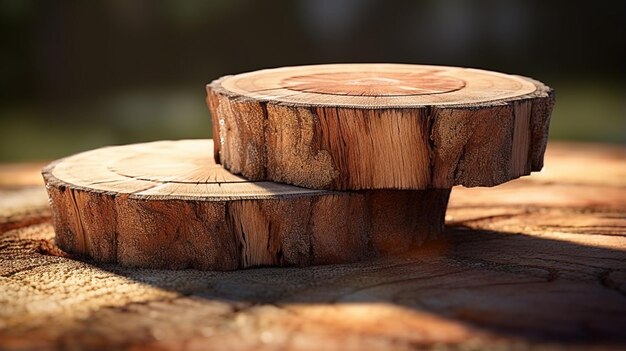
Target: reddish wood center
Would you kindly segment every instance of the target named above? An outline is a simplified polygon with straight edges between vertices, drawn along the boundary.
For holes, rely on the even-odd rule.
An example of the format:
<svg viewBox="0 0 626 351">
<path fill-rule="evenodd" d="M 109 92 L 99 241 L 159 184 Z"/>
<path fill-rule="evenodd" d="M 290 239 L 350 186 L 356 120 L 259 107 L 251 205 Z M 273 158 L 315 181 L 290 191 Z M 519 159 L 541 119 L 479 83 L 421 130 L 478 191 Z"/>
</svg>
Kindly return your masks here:
<svg viewBox="0 0 626 351">
<path fill-rule="evenodd" d="M 439 75 L 437 71 L 426 70 L 415 72 L 355 72 L 333 73 L 320 73 L 288 77 L 281 81 L 281 86 L 290 90 L 323 94 L 361 96 L 394 96 L 440 94 L 461 89 L 466 85 L 463 80 L 447 76 Z"/>
</svg>

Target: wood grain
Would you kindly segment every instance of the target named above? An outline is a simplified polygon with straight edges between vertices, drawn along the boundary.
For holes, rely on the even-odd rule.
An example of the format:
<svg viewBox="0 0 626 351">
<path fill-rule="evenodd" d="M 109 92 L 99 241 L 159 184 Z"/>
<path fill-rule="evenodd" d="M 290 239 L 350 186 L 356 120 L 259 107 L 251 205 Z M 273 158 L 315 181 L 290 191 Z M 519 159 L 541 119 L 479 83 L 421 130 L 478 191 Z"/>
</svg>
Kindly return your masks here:
<svg viewBox="0 0 626 351">
<path fill-rule="evenodd" d="M 481 70 L 451 67 L 393 64 L 338 64 L 279 68 L 223 77 L 207 85 L 207 102 L 213 118 L 214 139 L 221 141 L 215 150 L 215 160 L 231 171 L 253 180 L 271 180 L 317 189 L 353 190 L 364 189 L 405 189 L 450 188 L 455 185 L 476 186 L 494 186 L 541 169 L 554 97 L 552 89 L 532 79 Z"/>
<path fill-rule="evenodd" d="M 0 350 L 59 350 L 64 349 L 129 350 L 489 350 L 623 350 L 626 346 L 626 185 L 625 180 L 626 148 L 600 145 L 551 143 L 546 154 L 546 169 L 539 174 L 494 188 L 453 188 L 447 218 L 447 230 L 441 238 L 406 254 L 367 262 L 299 268 L 257 268 L 230 272 L 178 271 L 126 268 L 116 265 L 77 260 L 55 247 L 47 197 L 42 186 L 3 184 L 0 188 Z M 35 175 L 24 170 L 24 177 Z"/>
<path fill-rule="evenodd" d="M 43 173 L 51 202 L 58 245 L 67 252 L 88 257 L 100 262 L 116 262 L 128 266 L 177 269 L 228 270 L 259 266 L 301 266 L 350 262 L 405 251 L 437 236 L 442 230 L 449 189 L 433 189 L 418 191 L 388 190 L 384 191 L 340 192 L 313 190 L 269 182 L 252 182 L 232 174 L 212 162 L 212 140 L 184 140 L 156 142 L 103 148 L 82 153 L 56 162 L 45 168 Z"/>
</svg>

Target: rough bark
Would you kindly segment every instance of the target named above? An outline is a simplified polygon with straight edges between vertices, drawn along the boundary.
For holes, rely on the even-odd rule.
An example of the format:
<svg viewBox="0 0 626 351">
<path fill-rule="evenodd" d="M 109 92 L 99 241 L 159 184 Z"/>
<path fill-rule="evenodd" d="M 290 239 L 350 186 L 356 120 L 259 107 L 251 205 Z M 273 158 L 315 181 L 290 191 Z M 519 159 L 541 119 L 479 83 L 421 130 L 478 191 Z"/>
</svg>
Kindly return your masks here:
<svg viewBox="0 0 626 351">
<path fill-rule="evenodd" d="M 623 350 L 626 346 L 626 182 L 626 149 L 608 146 L 551 143 L 548 150 L 544 172 L 494 188 L 454 189 L 449 204 L 446 234 L 407 254 L 359 263 L 301 268 L 261 268 L 226 272 L 147 270 L 79 260 L 58 249 L 54 240 L 47 197 L 41 183 L 11 185 L 12 180 L 31 179 L 39 171 L 24 171 L 24 177 L 6 176 L 6 166 L 0 167 L 0 350 L 55 350 L 59 349 L 112 350 L 118 349 L 149 350 L 511 350 Z"/>
<path fill-rule="evenodd" d="M 292 67 L 254 72 L 218 79 L 207 86 L 207 101 L 213 118 L 215 139 L 221 141 L 216 150 L 215 160 L 231 171 L 253 180 L 272 180 L 317 189 L 353 190 L 364 189 L 406 189 L 449 188 L 454 185 L 475 186 L 493 186 L 541 170 L 548 132 L 549 120 L 554 100 L 554 92 L 542 83 L 528 78 L 478 70 L 436 66 L 352 64 Z"/>
<path fill-rule="evenodd" d="M 354 192 L 339 192 L 312 190 L 268 182 L 251 182 L 229 173 L 215 163 L 211 164 L 212 142 L 208 140 L 169 141 L 104 148 L 76 155 L 53 163 L 43 172 L 51 202 L 58 246 L 68 252 L 88 257 L 100 262 L 116 262 L 128 266 L 177 269 L 228 270 L 258 266 L 300 266 L 349 262 L 408 250 L 441 233 L 450 189 L 432 189 L 419 191 L 393 190 Z"/>
</svg>

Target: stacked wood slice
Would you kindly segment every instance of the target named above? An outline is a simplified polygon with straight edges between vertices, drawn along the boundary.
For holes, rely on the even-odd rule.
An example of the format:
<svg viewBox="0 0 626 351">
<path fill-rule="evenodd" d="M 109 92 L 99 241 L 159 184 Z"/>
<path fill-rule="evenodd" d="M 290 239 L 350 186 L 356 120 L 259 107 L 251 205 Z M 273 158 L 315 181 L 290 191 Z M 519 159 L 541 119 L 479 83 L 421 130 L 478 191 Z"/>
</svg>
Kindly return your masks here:
<svg viewBox="0 0 626 351">
<path fill-rule="evenodd" d="M 409 250 L 442 231 L 450 187 L 459 184 L 467 186 L 493 186 L 541 169 L 546 145 L 549 119 L 554 100 L 553 91 L 541 83 L 527 78 L 466 68 L 391 64 L 344 64 L 279 68 L 223 77 L 207 86 L 207 102 L 212 113 L 215 144 L 210 140 L 165 141 L 97 149 L 56 161 L 43 170 L 52 206 L 57 242 L 65 250 L 97 260 L 146 267 L 224 270 L 267 265 L 303 265 L 339 263 Z"/>
</svg>

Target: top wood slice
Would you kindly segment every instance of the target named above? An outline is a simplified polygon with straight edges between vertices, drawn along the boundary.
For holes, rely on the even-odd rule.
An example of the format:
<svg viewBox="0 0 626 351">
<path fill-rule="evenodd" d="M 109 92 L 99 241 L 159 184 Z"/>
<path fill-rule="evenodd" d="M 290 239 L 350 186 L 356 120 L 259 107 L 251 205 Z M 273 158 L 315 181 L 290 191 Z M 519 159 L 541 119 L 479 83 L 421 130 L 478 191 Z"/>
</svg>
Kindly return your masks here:
<svg viewBox="0 0 626 351">
<path fill-rule="evenodd" d="M 215 148 L 215 160 L 231 171 L 252 180 L 266 179 L 317 189 L 357 190 L 362 189 L 408 189 L 449 188 L 454 185 L 477 186 L 493 186 L 541 169 L 547 139 L 549 120 L 554 101 L 553 90 L 541 83 L 528 78 L 474 69 L 450 67 L 397 64 L 335 64 L 270 69 L 219 78 L 207 86 L 207 102 L 213 115 L 214 139 L 221 141 Z"/>
</svg>

